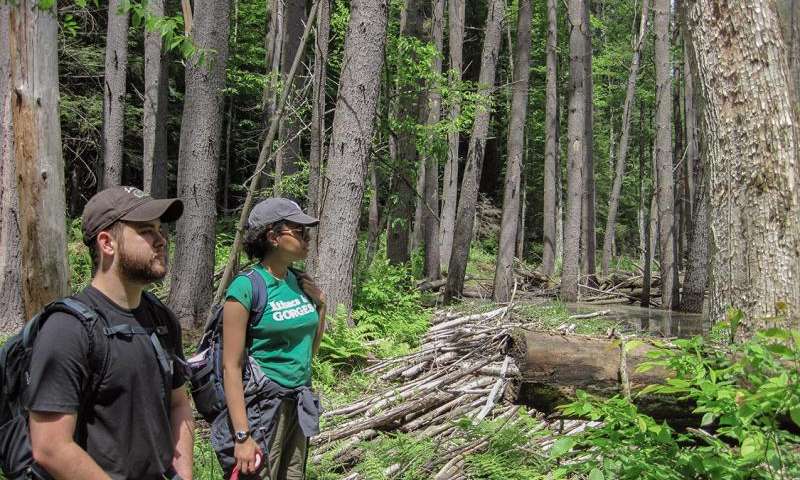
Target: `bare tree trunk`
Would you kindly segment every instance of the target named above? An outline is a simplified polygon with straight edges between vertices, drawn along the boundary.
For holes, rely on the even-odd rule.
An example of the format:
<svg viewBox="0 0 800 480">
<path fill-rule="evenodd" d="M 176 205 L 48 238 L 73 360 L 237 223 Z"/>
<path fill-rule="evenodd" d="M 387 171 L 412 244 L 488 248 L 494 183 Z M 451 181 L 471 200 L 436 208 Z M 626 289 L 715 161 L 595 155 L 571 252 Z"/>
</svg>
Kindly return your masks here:
<svg viewBox="0 0 800 480">
<path fill-rule="evenodd" d="M 689 29 L 698 67 L 699 82 L 704 100 L 704 144 L 709 175 L 711 243 L 711 293 L 710 318 L 715 321 L 724 320 L 727 306 L 741 309 L 745 315 L 744 327 L 739 330 L 739 338 L 748 336 L 753 330 L 775 324 L 797 328 L 796 316 L 800 309 L 800 255 L 799 207 L 796 175 L 798 130 L 793 118 L 791 79 L 775 8 L 772 2 L 754 0 L 733 2 L 711 0 L 702 4 L 692 4 L 688 10 Z"/>
<path fill-rule="evenodd" d="M 269 124 L 270 120 L 274 115 L 277 109 L 279 82 L 279 77 L 281 70 L 281 53 L 283 49 L 284 37 L 284 24 L 285 0 L 270 0 L 270 15 L 269 30 L 265 39 L 265 64 L 269 69 L 269 81 L 265 86 L 263 99 L 264 109 L 264 123 Z"/>
<path fill-rule="evenodd" d="M 25 320 L 22 290 L 22 270 L 20 220 L 20 213 L 17 189 L 16 167 L 14 157 L 14 151 L 12 111 L 12 82 L 11 53 L 9 48 L 1 48 L 0 53 L 0 233 L 0 302 L 3 306 L 4 313 L 0 322 L 0 331 L 9 332 L 18 329 Z M 4 2 L 0 7 L 0 43 L 10 46 L 10 12 L 12 7 Z"/>
<path fill-rule="evenodd" d="M 108 4 L 108 25 L 105 56 L 103 139 L 103 153 L 104 169 L 102 189 L 121 184 L 123 164 L 124 117 L 126 82 L 129 15 L 127 11 L 123 9 L 124 3 L 119 0 L 110 0 Z"/>
<path fill-rule="evenodd" d="M 680 310 L 687 312 L 702 313 L 705 293 L 708 280 L 708 267 L 709 259 L 708 236 L 709 226 L 707 181 L 701 181 L 697 186 L 697 197 L 694 202 L 696 206 L 693 222 L 694 229 L 691 233 L 689 246 L 687 268 L 681 299 Z"/>
<path fill-rule="evenodd" d="M 685 174 L 683 128 L 682 124 L 680 95 L 681 73 L 680 69 L 677 65 L 672 69 L 674 82 L 672 90 L 673 106 L 674 143 L 672 164 L 674 183 L 674 218 L 673 223 L 674 227 L 675 257 L 675 275 L 677 279 L 682 266 L 682 258 L 684 250 L 684 244 L 683 240 L 684 230 L 682 226 L 684 221 L 683 204 L 685 196 L 683 192 L 684 175 Z M 674 302 L 675 306 L 679 303 L 677 297 Z M 676 283 L 676 296 L 678 288 Z"/>
<path fill-rule="evenodd" d="M 444 295 L 445 302 L 461 295 L 474 225 L 479 184 L 491 114 L 490 109 L 479 107 L 475 115 L 463 177 L 460 197 L 456 214 L 456 225 L 448 270 L 448 280 Z M 494 87 L 496 67 L 501 41 L 501 30 L 504 13 L 504 3 L 500 0 L 492 0 L 488 8 L 479 77 L 479 94 L 489 100 Z"/>
<path fill-rule="evenodd" d="M 217 173 L 220 150 L 223 110 L 223 90 L 225 83 L 225 71 L 228 55 L 228 38 L 230 7 L 230 0 L 196 0 L 192 39 L 199 49 L 212 50 L 216 53 L 201 64 L 196 56 L 186 64 L 186 89 L 182 122 L 178 171 L 178 196 L 184 200 L 185 211 L 177 226 L 174 264 L 172 270 L 169 304 L 184 327 L 196 326 L 204 321 L 212 299 L 212 284 L 214 264 Z"/>
<path fill-rule="evenodd" d="M 587 0 L 583 15 L 583 25 L 581 29 L 585 43 L 584 52 L 585 73 L 586 77 L 584 128 L 584 179 L 585 185 L 583 191 L 582 223 L 581 260 L 582 270 L 586 276 L 586 284 L 592 287 L 597 286 L 596 271 L 596 227 L 594 166 L 593 117 L 592 37 L 590 18 L 589 20 L 591 0 Z"/>
<path fill-rule="evenodd" d="M 10 52 L 11 76 L 11 113 L 13 128 L 13 153 L 6 158 L 15 160 L 18 202 L 19 244 L 21 248 L 20 271 L 23 305 L 23 318 L 30 318 L 48 303 L 69 293 L 67 254 L 66 250 L 65 183 L 58 109 L 59 93 L 58 82 L 57 41 L 58 21 L 54 7 L 45 10 L 38 2 L 19 0 L 10 9 L 10 40 L 7 47 Z M 8 225 L 11 251 L 8 267 L 14 264 L 14 222 Z M 8 206 L 3 202 L 3 230 L 5 230 L 5 215 L 14 216 L 13 203 Z"/>
<path fill-rule="evenodd" d="M 330 28 L 330 0 L 320 0 L 315 38 L 315 55 L 313 77 L 313 99 L 310 141 L 308 193 L 308 210 L 315 217 L 319 217 L 319 207 L 321 203 L 321 176 L 323 169 L 325 142 L 325 118 L 328 48 Z M 310 229 L 309 254 L 306 261 L 306 269 L 311 276 L 316 278 L 318 243 L 319 239 L 317 229 Z"/>
<path fill-rule="evenodd" d="M 397 148 L 397 156 L 392 159 L 393 166 L 390 184 L 395 200 L 390 204 L 387 234 L 387 256 L 391 264 L 399 265 L 407 263 L 410 258 L 411 236 L 413 224 L 419 225 L 422 219 L 415 216 L 415 208 L 420 193 L 424 188 L 424 175 L 421 179 L 415 172 L 424 170 L 417 165 L 416 130 L 408 124 L 418 123 L 420 116 L 420 107 L 424 97 L 420 88 L 409 89 L 398 80 L 395 89 L 395 108 L 393 113 L 400 125 L 396 132 Z M 400 27 L 400 35 L 424 40 L 423 26 L 424 14 L 423 0 L 406 0 Z"/>
<path fill-rule="evenodd" d="M 638 35 L 634 43 L 633 57 L 631 63 L 623 109 L 620 140 L 618 146 L 614 179 L 609 198 L 608 212 L 603 245 L 602 267 L 604 276 L 608 275 L 609 265 L 613 255 L 612 246 L 615 236 L 617 215 L 629 144 L 629 136 L 631 120 L 631 115 L 635 94 L 635 88 L 640 64 L 641 52 L 647 30 L 647 22 L 649 14 L 649 0 L 642 0 L 642 7 Z"/>
<path fill-rule="evenodd" d="M 557 206 L 558 201 L 556 184 L 559 152 L 558 143 L 559 120 L 558 109 L 558 94 L 557 90 L 558 74 L 557 33 L 558 29 L 557 16 L 557 0 L 547 0 L 547 35 L 546 58 L 547 70 L 546 87 L 545 134 L 544 189 L 543 208 L 543 247 L 542 268 L 545 275 L 551 276 L 554 272 L 556 253 L 557 234 L 556 227 Z"/>
<path fill-rule="evenodd" d="M 643 101 L 640 101 L 639 126 L 638 150 L 639 160 L 639 205 L 637 218 L 638 222 L 639 236 L 639 245 L 640 263 L 644 264 L 646 260 L 645 254 L 647 246 L 648 240 L 646 240 L 647 235 L 647 228 L 648 222 L 646 219 L 645 207 L 646 195 L 644 181 L 645 137 L 644 124 L 645 110 Z"/>
<path fill-rule="evenodd" d="M 513 265 L 520 211 L 520 189 L 524 187 L 521 182 L 527 108 L 530 64 L 531 26 L 532 11 L 530 0 L 521 0 L 519 4 L 517 34 L 514 56 L 515 63 L 512 91 L 511 117 L 509 121 L 507 144 L 508 159 L 506 174 L 499 246 L 494 282 L 494 301 L 499 302 L 509 302 L 514 284 Z"/>
<path fill-rule="evenodd" d="M 656 160 L 658 180 L 657 184 L 659 239 L 662 308 L 671 309 L 678 305 L 678 286 L 675 256 L 674 197 L 674 185 L 672 147 L 672 82 L 670 76 L 670 16 L 671 0 L 654 0 L 655 28 L 655 59 L 657 88 L 656 97 Z"/>
<path fill-rule="evenodd" d="M 329 182 L 323 197 L 321 221 L 319 228 L 320 244 L 318 267 L 318 283 L 327 296 L 327 303 L 332 306 L 332 312 L 340 305 L 350 312 L 352 305 L 352 279 L 361 203 L 373 130 L 385 46 L 388 6 L 385 0 L 352 0 L 350 18 L 344 48 L 344 56 L 326 171 Z"/>
<path fill-rule="evenodd" d="M 562 275 L 560 290 L 561 298 L 566 301 L 576 301 L 578 296 L 580 254 L 582 195 L 585 184 L 584 178 L 585 158 L 585 116 L 586 104 L 585 97 L 587 87 L 585 69 L 585 33 L 581 32 L 586 6 L 586 0 L 569 0 L 568 13 L 570 27 L 570 91 L 568 113 L 568 156 L 566 213 Z"/>
<path fill-rule="evenodd" d="M 369 204 L 367 244 L 364 270 L 366 271 L 371 264 L 377 251 L 381 232 L 381 220 L 379 208 L 379 200 L 378 196 L 379 188 L 377 169 L 374 161 L 369 163 L 370 187 L 371 192 Z"/>
<path fill-rule="evenodd" d="M 696 69 L 692 67 L 689 58 L 689 46 L 687 41 L 688 35 L 687 31 L 684 42 L 685 43 L 684 56 L 684 69 L 686 73 L 684 77 L 684 98 L 686 137 L 687 144 L 686 161 L 687 183 L 687 192 L 689 204 L 689 217 L 687 220 L 687 234 L 693 231 L 692 224 L 695 215 L 696 205 L 695 203 L 696 197 L 695 189 L 697 188 L 696 179 L 700 179 L 696 176 L 697 167 L 700 163 L 698 139 L 699 134 L 697 124 L 696 94 L 694 84 L 696 73 Z"/>
<path fill-rule="evenodd" d="M 155 198 L 166 198 L 168 185 L 167 143 L 168 72 L 166 55 L 160 31 L 146 30 L 144 44 L 145 55 L 144 62 L 144 74 L 145 78 L 142 131 L 143 141 L 143 190 Z M 164 0 L 148 0 L 147 6 L 154 17 L 164 17 Z"/>
<path fill-rule="evenodd" d="M 425 196 L 426 157 L 421 157 L 418 162 L 416 177 L 414 209 L 414 219 L 411 230 L 410 243 L 409 251 L 414 252 L 423 245 L 424 237 L 423 215 Z M 421 107 L 420 114 L 423 114 Z"/>
<path fill-rule="evenodd" d="M 279 142 L 282 146 L 276 155 L 275 166 L 275 195 L 283 195 L 283 189 L 281 183 L 284 177 L 295 174 L 298 170 L 298 161 L 302 158 L 301 139 L 298 133 L 301 127 L 302 119 L 298 118 L 298 108 L 302 100 L 296 96 L 302 85 L 301 77 L 296 75 L 291 84 L 287 84 L 286 80 L 302 38 L 307 17 L 305 0 L 284 0 L 283 25 L 283 40 L 281 58 L 281 76 L 283 83 L 283 88 L 291 89 L 290 100 L 290 105 L 295 105 L 294 109 L 290 108 L 289 113 L 281 119 Z"/>
<path fill-rule="evenodd" d="M 425 265 L 424 273 L 426 277 L 435 281 L 441 277 L 439 226 L 438 158 L 433 152 L 428 151 L 425 160 L 425 200 L 426 206 L 423 210 Z M 445 0 L 433 0 L 431 35 L 434 46 L 438 52 L 442 52 L 443 48 L 444 26 L 444 12 Z M 436 86 L 430 86 L 428 93 L 428 110 L 427 125 L 431 127 L 440 121 L 441 113 L 441 95 Z M 434 58 L 432 70 L 435 75 L 440 75 L 442 68 L 442 58 L 438 55 Z"/>
<path fill-rule="evenodd" d="M 441 256 L 440 254 L 442 269 L 448 269 L 452 250 L 458 196 L 459 144 L 460 132 L 451 130 L 448 134 L 448 155 L 443 174 L 442 204 L 440 228 Z M 461 81 L 464 36 L 465 6 L 465 0 L 448 0 L 449 54 L 449 77 L 451 81 L 457 82 Z M 460 105 L 457 101 L 451 105 L 449 114 L 452 121 L 460 116 Z"/>
</svg>

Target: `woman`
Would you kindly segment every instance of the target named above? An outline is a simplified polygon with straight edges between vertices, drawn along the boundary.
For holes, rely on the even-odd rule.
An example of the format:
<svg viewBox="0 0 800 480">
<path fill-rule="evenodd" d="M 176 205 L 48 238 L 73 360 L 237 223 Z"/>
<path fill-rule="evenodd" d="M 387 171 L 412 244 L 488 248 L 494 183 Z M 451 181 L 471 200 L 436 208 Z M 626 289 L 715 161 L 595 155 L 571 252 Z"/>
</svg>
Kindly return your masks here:
<svg viewBox="0 0 800 480">
<path fill-rule="evenodd" d="M 301 405 L 310 403 L 302 395 L 310 396 L 312 356 L 317 352 L 324 327 L 325 306 L 324 295 L 307 274 L 292 271 L 289 267 L 293 262 L 305 259 L 308 253 L 308 228 L 319 224 L 318 220 L 305 214 L 295 202 L 281 198 L 269 198 L 257 204 L 249 216 L 244 239 L 244 250 L 251 259 L 260 260 L 254 267 L 266 282 L 268 298 L 261 319 L 248 326 L 254 284 L 246 276 L 238 276 L 228 288 L 223 313 L 223 382 L 234 439 L 234 454 L 240 474 L 249 475 L 258 471 L 260 477 L 275 480 L 304 479 L 309 420 Z M 270 381 L 265 393 L 258 392 L 271 400 L 270 408 L 258 410 L 261 416 L 272 415 L 270 419 L 257 418 L 271 426 L 263 437 L 268 451 L 263 452 L 251 433 L 253 414 L 246 409 L 245 390 L 242 373 L 248 353 Z M 267 462 L 265 468 L 259 469 L 258 461 L 262 458 Z"/>
</svg>

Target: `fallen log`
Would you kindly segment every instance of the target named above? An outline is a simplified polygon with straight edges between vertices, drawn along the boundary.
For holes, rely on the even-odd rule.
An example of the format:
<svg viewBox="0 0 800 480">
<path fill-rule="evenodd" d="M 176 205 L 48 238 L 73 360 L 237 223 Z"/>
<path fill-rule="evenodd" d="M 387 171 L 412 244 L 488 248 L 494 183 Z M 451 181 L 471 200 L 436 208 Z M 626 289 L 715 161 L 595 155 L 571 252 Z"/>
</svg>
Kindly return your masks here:
<svg viewBox="0 0 800 480">
<path fill-rule="evenodd" d="M 695 421 L 691 405 L 668 396 L 658 395 L 636 396 L 637 392 L 649 385 L 663 383 L 670 374 L 664 368 L 654 368 L 646 372 L 637 372 L 637 367 L 647 359 L 647 352 L 654 348 L 646 339 L 634 338 L 625 340 L 576 335 L 562 335 L 516 328 L 511 333 L 512 344 L 510 351 L 519 370 L 517 401 L 546 413 L 554 412 L 557 406 L 568 403 L 575 399 L 575 391 L 579 389 L 598 396 L 607 398 L 619 394 L 629 394 L 642 412 L 659 419 L 666 419 L 676 426 L 682 426 Z"/>
</svg>

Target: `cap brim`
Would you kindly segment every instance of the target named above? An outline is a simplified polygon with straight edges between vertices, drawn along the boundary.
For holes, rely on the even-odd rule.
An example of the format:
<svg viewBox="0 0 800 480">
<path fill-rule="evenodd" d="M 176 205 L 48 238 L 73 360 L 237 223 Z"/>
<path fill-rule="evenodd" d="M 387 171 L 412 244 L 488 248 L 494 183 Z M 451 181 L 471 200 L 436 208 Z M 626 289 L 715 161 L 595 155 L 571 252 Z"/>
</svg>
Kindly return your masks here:
<svg viewBox="0 0 800 480">
<path fill-rule="evenodd" d="M 176 221 L 181 217 L 184 208 L 181 199 L 154 199 L 145 202 L 120 218 L 120 220 L 144 222 L 159 219 L 163 222 L 167 223 Z"/>
<path fill-rule="evenodd" d="M 299 212 L 288 216 L 289 217 L 285 217 L 285 220 L 301 225 L 306 226 L 314 226 L 319 224 L 319 219 L 309 216 L 301 212 Z"/>
</svg>

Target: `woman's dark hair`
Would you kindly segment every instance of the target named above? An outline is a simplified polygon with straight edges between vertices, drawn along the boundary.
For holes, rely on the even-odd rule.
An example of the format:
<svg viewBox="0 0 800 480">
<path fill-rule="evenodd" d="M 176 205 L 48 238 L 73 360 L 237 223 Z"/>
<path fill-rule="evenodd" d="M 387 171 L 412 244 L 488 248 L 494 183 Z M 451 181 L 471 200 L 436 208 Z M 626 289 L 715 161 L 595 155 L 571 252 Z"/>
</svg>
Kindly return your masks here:
<svg viewBox="0 0 800 480">
<path fill-rule="evenodd" d="M 247 256 L 252 260 L 261 260 L 274 248 L 267 240 L 267 234 L 271 231 L 279 233 L 286 222 L 280 221 L 272 224 L 268 224 L 246 229 L 244 234 L 243 243 L 243 248 Z"/>
</svg>

